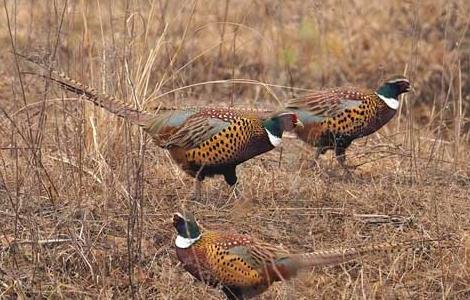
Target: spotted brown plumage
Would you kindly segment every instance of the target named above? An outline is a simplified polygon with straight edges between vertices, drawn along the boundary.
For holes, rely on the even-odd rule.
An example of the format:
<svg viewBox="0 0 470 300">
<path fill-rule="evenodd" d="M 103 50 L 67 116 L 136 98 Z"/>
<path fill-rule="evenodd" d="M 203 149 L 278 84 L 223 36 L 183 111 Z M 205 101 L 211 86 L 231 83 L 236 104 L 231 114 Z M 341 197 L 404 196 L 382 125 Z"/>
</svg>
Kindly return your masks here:
<svg viewBox="0 0 470 300">
<path fill-rule="evenodd" d="M 304 127 L 295 130 L 299 138 L 317 148 L 316 158 L 330 149 L 334 149 L 339 163 L 347 170 L 345 163 L 345 152 L 353 140 L 366 136 L 378 130 L 393 118 L 399 106 L 398 96 L 411 90 L 409 80 L 402 76 L 394 76 L 383 83 L 376 91 L 357 88 L 337 88 L 313 92 L 303 97 L 290 101 L 287 106 L 287 110 L 295 112 L 303 123 Z"/>
<path fill-rule="evenodd" d="M 201 183 L 204 178 L 219 174 L 224 176 L 225 180 L 229 185 L 234 186 L 237 181 L 236 170 L 237 165 L 256 156 L 271 150 L 280 143 L 284 131 L 290 131 L 302 125 L 294 112 L 267 113 L 260 111 L 245 109 L 207 107 L 196 107 L 181 109 L 160 107 L 156 114 L 137 109 L 114 97 L 99 92 L 94 89 L 76 81 L 61 73 L 51 70 L 48 74 L 42 76 L 52 80 L 64 89 L 75 93 L 118 116 L 125 118 L 131 122 L 142 127 L 153 138 L 157 145 L 169 150 L 172 157 L 185 172 L 197 179 L 195 195 L 199 199 Z"/>
<path fill-rule="evenodd" d="M 188 212 L 176 213 L 173 217 L 173 223 L 178 234 L 175 243 L 177 256 L 186 271 L 199 280 L 209 285 L 216 287 L 220 286 L 228 299 L 233 300 L 247 299 L 263 293 L 273 282 L 287 280 L 293 277 L 300 271 L 305 268 L 340 264 L 360 257 L 366 254 L 375 253 L 391 253 L 396 251 L 415 250 L 423 249 L 433 244 L 436 240 L 412 241 L 397 243 L 387 243 L 362 247 L 311 252 L 311 253 L 292 254 L 282 249 L 260 241 L 249 236 L 227 231 L 202 231 L 192 214 Z"/>
</svg>

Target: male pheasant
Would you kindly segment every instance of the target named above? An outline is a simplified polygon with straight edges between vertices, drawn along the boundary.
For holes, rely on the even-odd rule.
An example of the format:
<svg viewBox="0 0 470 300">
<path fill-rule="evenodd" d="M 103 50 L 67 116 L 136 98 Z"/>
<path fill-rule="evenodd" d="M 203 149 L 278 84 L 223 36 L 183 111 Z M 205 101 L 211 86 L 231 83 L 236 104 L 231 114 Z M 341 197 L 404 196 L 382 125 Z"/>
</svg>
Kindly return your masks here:
<svg viewBox="0 0 470 300">
<path fill-rule="evenodd" d="M 228 299 L 233 300 L 247 299 L 263 293 L 273 282 L 287 280 L 293 277 L 301 270 L 309 267 L 333 265 L 346 262 L 368 253 L 388 253 L 412 249 L 416 250 L 423 249 L 427 243 L 434 242 L 430 240 L 424 241 L 412 241 L 400 243 L 391 243 L 365 247 L 322 251 L 300 254 L 290 254 L 285 251 L 254 239 L 250 236 L 222 231 L 210 231 L 202 232 L 192 214 L 185 212 L 182 214 L 177 212 L 173 217 L 173 223 L 178 234 L 175 241 L 176 253 L 184 268 L 197 279 L 215 287 L 220 286 Z"/>
<path fill-rule="evenodd" d="M 154 140 L 156 144 L 168 150 L 175 161 L 186 173 L 196 178 L 195 196 L 198 200 L 200 196 L 201 183 L 205 177 L 210 177 L 214 175 L 223 175 L 226 182 L 232 187 L 237 183 L 236 166 L 243 162 L 273 149 L 281 143 L 281 138 L 284 131 L 291 131 L 296 128 L 303 126 L 294 112 L 267 113 L 262 111 L 243 109 L 208 107 L 196 107 L 184 109 L 171 109 L 160 108 L 157 114 L 153 114 L 135 109 L 119 99 L 99 92 L 92 88 L 78 82 L 59 72 L 52 70 L 49 75 L 41 75 L 52 80 L 64 89 L 77 94 L 116 115 L 125 118 L 134 124 L 141 126 Z"/>
<path fill-rule="evenodd" d="M 411 90 L 410 82 L 404 77 L 399 75 L 386 80 L 376 91 L 357 88 L 339 88 L 317 91 L 300 98 L 290 101 L 287 106 L 288 110 L 296 113 L 305 126 L 301 128 L 296 128 L 295 132 L 301 140 L 310 144 L 317 148 L 315 160 L 329 149 L 334 149 L 338 163 L 349 173 L 348 169 L 345 163 L 345 152 L 353 140 L 374 133 L 392 119 L 399 106 L 398 96 Z"/>
</svg>

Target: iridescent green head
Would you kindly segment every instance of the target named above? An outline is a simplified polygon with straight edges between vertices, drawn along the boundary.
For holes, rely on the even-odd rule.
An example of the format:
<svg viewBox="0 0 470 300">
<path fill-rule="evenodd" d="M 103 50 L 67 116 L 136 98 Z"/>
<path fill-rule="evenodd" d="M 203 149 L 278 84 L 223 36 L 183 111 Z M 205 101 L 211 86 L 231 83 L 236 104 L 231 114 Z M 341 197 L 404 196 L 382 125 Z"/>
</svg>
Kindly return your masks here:
<svg viewBox="0 0 470 300">
<path fill-rule="evenodd" d="M 279 145 L 281 141 L 282 135 L 284 131 L 291 131 L 297 127 L 303 127 L 302 123 L 294 112 L 282 112 L 278 113 L 263 121 L 263 126 L 267 133 L 271 143 L 275 147 Z"/>
<path fill-rule="evenodd" d="M 193 215 L 189 212 L 185 212 L 179 213 L 179 212 L 174 214 L 173 219 L 173 224 L 176 230 L 177 230 L 178 236 L 188 239 L 194 239 L 199 237 L 201 233 L 198 225 Z"/>
<path fill-rule="evenodd" d="M 411 90 L 411 86 L 409 80 L 405 77 L 401 75 L 397 75 L 390 78 L 383 83 L 378 89 L 376 93 L 390 108 L 395 110 L 398 109 L 399 104 L 398 100 L 398 96 L 402 94 Z"/>
<path fill-rule="evenodd" d="M 397 99 L 398 96 L 403 93 L 408 92 L 411 90 L 411 86 L 409 80 L 405 77 L 401 75 L 395 75 L 397 76 L 392 77 L 387 80 L 381 85 L 377 91 L 378 94 L 388 98 L 392 98 Z"/>
</svg>

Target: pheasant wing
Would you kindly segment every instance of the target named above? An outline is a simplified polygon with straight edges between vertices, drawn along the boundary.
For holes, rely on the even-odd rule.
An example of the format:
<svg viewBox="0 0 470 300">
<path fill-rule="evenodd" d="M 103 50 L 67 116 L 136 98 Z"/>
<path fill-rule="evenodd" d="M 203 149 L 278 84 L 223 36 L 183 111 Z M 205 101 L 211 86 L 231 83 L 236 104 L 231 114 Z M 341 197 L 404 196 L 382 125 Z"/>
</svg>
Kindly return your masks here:
<svg viewBox="0 0 470 300">
<path fill-rule="evenodd" d="M 286 107 L 292 109 L 297 109 L 309 112 L 309 113 L 319 117 L 332 117 L 344 111 L 345 109 L 358 107 L 362 102 L 366 95 L 370 93 L 358 89 L 350 88 L 342 88 L 338 89 L 335 89 L 316 91 L 299 98 L 291 100 Z"/>
<path fill-rule="evenodd" d="M 163 146 L 163 147 L 167 148 L 171 146 L 177 146 L 186 149 L 190 149 L 196 147 L 205 141 L 208 140 L 222 130 L 228 127 L 232 122 L 224 120 L 215 117 L 199 116 L 195 116 L 188 119 L 179 130 L 174 133 L 167 141 Z"/>
<path fill-rule="evenodd" d="M 214 243 L 211 253 L 218 253 L 217 258 L 212 266 L 214 271 L 217 276 L 220 283 L 226 286 L 251 286 L 256 285 L 266 280 L 264 271 L 270 267 L 271 270 L 277 258 L 287 255 L 286 251 L 258 241 L 253 240 L 251 237 L 243 235 L 231 235 L 228 238 L 226 234 L 224 239 Z"/>
</svg>

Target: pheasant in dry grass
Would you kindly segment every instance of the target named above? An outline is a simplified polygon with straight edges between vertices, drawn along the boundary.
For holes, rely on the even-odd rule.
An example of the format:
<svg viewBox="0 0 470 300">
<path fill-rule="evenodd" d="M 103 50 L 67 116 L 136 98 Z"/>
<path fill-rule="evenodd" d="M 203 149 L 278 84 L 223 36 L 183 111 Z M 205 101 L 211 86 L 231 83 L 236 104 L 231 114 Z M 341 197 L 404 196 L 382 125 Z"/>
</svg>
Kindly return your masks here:
<svg viewBox="0 0 470 300">
<path fill-rule="evenodd" d="M 336 157 L 341 166 L 349 173 L 348 169 L 345 163 L 345 152 L 353 140 L 374 133 L 392 119 L 399 106 L 398 96 L 411 90 L 409 80 L 402 76 L 394 76 L 383 83 L 376 91 L 357 88 L 338 88 L 314 92 L 300 98 L 292 100 L 287 106 L 288 110 L 296 113 L 305 126 L 295 130 L 299 138 L 317 148 L 316 159 L 330 149 L 335 150 Z"/>
<path fill-rule="evenodd" d="M 397 251 L 414 250 L 419 250 L 434 241 L 414 241 L 399 243 L 389 243 L 355 248 L 321 251 L 299 254 L 292 254 L 263 242 L 258 241 L 249 236 L 223 231 L 210 231 L 202 232 L 191 213 L 176 213 L 173 218 L 173 223 L 178 235 L 175 241 L 176 253 L 183 266 L 191 275 L 207 284 L 215 287 L 220 286 L 228 299 L 233 300 L 247 299 L 263 293 L 273 282 L 287 280 L 293 277 L 300 271 L 309 267 L 335 265 L 349 261 L 369 253 L 389 253 Z"/>
<path fill-rule="evenodd" d="M 154 140 L 158 145 L 168 150 L 175 161 L 186 173 L 197 179 L 196 183 L 195 198 L 200 199 L 201 182 L 207 177 L 219 174 L 224 176 L 225 180 L 231 187 L 237 183 L 236 166 L 243 162 L 273 149 L 279 145 L 284 131 L 291 131 L 295 128 L 303 126 L 294 112 L 285 112 L 275 113 L 268 116 L 262 111 L 227 108 L 208 108 L 168 109 L 160 108 L 157 114 L 153 114 L 135 109 L 117 98 L 98 92 L 94 89 L 76 81 L 59 72 L 51 71 L 50 76 L 44 75 L 58 84 L 64 89 L 75 93 L 118 116 L 125 118 L 134 124 L 141 126 Z"/>
</svg>

